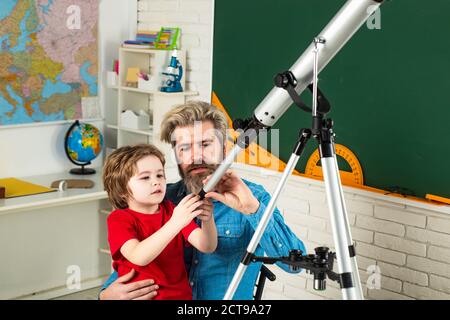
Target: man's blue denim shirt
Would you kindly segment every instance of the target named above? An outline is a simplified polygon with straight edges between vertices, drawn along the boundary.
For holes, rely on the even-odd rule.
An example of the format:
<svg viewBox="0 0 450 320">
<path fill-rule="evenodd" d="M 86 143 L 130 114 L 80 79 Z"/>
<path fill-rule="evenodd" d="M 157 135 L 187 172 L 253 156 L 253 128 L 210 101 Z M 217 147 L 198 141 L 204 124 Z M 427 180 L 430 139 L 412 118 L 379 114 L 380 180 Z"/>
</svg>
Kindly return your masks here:
<svg viewBox="0 0 450 320">
<path fill-rule="evenodd" d="M 219 300 L 223 298 L 230 283 L 264 212 L 271 197 L 267 191 L 260 185 L 243 180 L 260 202 L 260 206 L 255 214 L 245 215 L 224 205 L 220 202 L 213 200 L 214 210 L 213 212 L 218 234 L 218 243 L 216 251 L 210 254 L 204 254 L 189 246 L 185 251 L 185 261 L 190 283 L 193 291 L 193 299 L 206 300 Z M 275 209 L 266 229 L 256 250 L 254 255 L 263 256 L 265 252 L 267 256 L 287 256 L 290 249 L 301 249 L 306 255 L 306 249 L 303 243 L 290 229 L 285 223 L 278 209 Z M 252 299 L 256 281 L 261 267 L 261 263 L 250 263 L 237 289 L 233 299 L 246 300 Z M 177 205 L 188 193 L 182 180 L 174 184 L 168 184 L 166 198 Z M 105 288 L 117 279 L 117 272 L 114 272 L 102 287 Z M 291 272 L 288 266 L 277 262 L 277 265 L 286 271 Z"/>
</svg>

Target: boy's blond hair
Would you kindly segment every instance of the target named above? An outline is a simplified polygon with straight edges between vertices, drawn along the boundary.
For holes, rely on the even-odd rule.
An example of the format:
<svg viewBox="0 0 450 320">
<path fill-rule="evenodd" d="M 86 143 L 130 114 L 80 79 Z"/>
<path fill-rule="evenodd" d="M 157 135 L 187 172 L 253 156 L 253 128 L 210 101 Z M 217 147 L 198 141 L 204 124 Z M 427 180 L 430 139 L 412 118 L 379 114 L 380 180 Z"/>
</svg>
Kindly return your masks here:
<svg viewBox="0 0 450 320">
<path fill-rule="evenodd" d="M 125 146 L 117 149 L 108 156 L 105 163 L 103 171 L 103 179 L 104 189 L 107 191 L 109 199 L 113 207 L 117 209 L 124 209 L 128 207 L 128 199 L 132 194 L 128 187 L 128 183 L 131 177 L 136 173 L 137 167 L 136 165 L 139 160 L 147 156 L 154 156 L 158 158 L 164 167 L 165 163 L 165 159 L 163 154 L 159 149 L 152 145 L 148 144 L 140 144 L 133 146 Z"/>
<path fill-rule="evenodd" d="M 213 123 L 215 129 L 219 131 L 222 136 L 218 138 L 224 142 L 226 138 L 227 120 L 223 112 L 213 105 L 200 101 L 189 101 L 184 104 L 177 105 L 171 110 L 165 114 L 161 126 L 161 132 L 160 137 L 162 141 L 175 145 L 175 141 L 172 141 L 172 134 L 177 127 L 183 127 L 193 125 L 197 121 L 209 121 Z"/>
</svg>

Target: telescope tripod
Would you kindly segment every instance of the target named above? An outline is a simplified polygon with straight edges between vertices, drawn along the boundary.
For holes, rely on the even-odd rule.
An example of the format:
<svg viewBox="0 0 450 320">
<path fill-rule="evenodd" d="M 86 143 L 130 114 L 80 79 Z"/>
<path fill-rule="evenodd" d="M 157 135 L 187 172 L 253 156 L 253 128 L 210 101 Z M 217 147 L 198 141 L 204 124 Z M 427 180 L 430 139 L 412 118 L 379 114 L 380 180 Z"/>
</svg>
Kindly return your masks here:
<svg viewBox="0 0 450 320">
<path fill-rule="evenodd" d="M 292 271 L 305 269 L 314 275 L 314 290 L 326 290 L 326 278 L 339 283 L 341 288 L 344 299 L 363 300 L 361 284 L 357 265 L 355 247 L 352 241 L 349 224 L 337 162 L 334 142 L 333 121 L 324 117 L 331 109 L 328 101 L 317 86 L 317 76 L 318 46 L 326 41 L 317 37 L 314 41 L 316 47 L 313 72 L 314 76 L 312 85 L 307 86 L 313 93 L 313 109 L 308 108 L 301 100 L 295 90 L 297 82 L 292 72 L 288 71 L 277 75 L 274 80 L 276 86 L 285 89 L 298 107 L 305 111 L 312 111 L 312 128 L 304 128 L 300 130 L 298 139 L 278 185 L 251 240 L 225 295 L 223 299 L 228 300 L 232 298 L 247 267 L 252 262 L 262 262 L 268 264 L 272 264 L 276 262 L 281 262 L 289 265 Z M 336 252 L 330 252 L 327 247 L 321 247 L 315 248 L 315 254 L 303 255 L 302 250 L 291 250 L 288 257 L 256 257 L 254 253 L 272 215 L 281 192 L 297 164 L 307 144 L 311 137 L 317 140 L 323 172 L 332 229 Z M 338 262 L 339 274 L 332 271 L 335 257 Z M 237 121 L 236 124 L 248 123 L 245 121 Z"/>
<path fill-rule="evenodd" d="M 327 119 L 323 128 L 323 135 L 314 136 L 319 140 L 319 145 L 326 188 L 334 239 L 337 253 L 331 251 L 326 247 L 318 247 L 314 249 L 315 253 L 306 255 L 300 250 L 290 250 L 288 257 L 260 257 L 253 254 L 264 230 L 258 227 L 236 273 L 239 278 L 234 278 L 225 296 L 231 299 L 236 287 L 234 283 L 238 284 L 247 266 L 252 262 L 262 262 L 266 264 L 272 264 L 279 262 L 289 265 L 293 271 L 304 269 L 314 276 L 314 290 L 326 290 L 326 277 L 339 283 L 342 290 L 344 299 L 363 299 L 355 255 L 355 248 L 351 241 L 349 226 L 344 203 L 337 169 L 333 142 L 328 137 L 332 138 L 332 121 Z M 282 178 L 271 201 L 261 221 L 259 225 L 266 225 L 273 213 L 274 205 L 286 182 L 286 177 L 290 175 L 295 167 L 307 143 L 312 135 L 312 129 L 300 129 L 299 138 Z M 337 257 L 341 273 L 333 272 L 334 261 Z M 271 208 L 270 214 L 266 214 L 269 208 Z M 259 230 L 261 236 L 257 235 Z"/>
</svg>

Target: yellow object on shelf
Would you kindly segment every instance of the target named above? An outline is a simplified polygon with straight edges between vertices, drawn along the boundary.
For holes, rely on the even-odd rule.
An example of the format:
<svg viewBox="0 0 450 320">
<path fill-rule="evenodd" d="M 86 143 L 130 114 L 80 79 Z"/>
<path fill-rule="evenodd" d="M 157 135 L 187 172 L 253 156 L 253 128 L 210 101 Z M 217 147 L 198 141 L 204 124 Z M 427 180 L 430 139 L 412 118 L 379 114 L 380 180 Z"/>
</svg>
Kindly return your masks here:
<svg viewBox="0 0 450 320">
<path fill-rule="evenodd" d="M 31 183 L 21 180 L 14 178 L 5 178 L 0 180 L 0 186 L 4 187 L 6 190 L 5 198 L 10 198 L 29 195 L 51 192 L 57 190 L 43 186 Z"/>
<path fill-rule="evenodd" d="M 137 83 L 138 81 L 138 74 L 140 73 L 140 69 L 139 68 L 135 68 L 131 67 L 127 69 L 127 71 L 126 82 Z"/>
</svg>

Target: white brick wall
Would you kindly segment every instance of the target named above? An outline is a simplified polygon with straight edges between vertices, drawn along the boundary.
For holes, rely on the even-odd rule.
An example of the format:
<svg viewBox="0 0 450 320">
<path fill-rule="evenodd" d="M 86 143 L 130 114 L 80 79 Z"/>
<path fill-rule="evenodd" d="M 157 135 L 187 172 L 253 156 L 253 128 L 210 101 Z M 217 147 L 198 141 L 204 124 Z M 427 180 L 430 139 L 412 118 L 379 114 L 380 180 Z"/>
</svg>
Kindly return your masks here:
<svg viewBox="0 0 450 320">
<path fill-rule="evenodd" d="M 381 233 L 385 233 L 397 236 L 403 237 L 406 233 L 406 229 L 404 225 L 392 222 L 381 220 L 375 218 L 359 215 L 356 221 L 356 226 L 369 230 L 372 230 Z"/>
<path fill-rule="evenodd" d="M 407 225 L 415 226 L 425 228 L 426 222 L 426 216 L 420 215 L 421 214 L 410 213 L 405 210 L 401 210 L 387 207 L 383 206 L 375 206 L 375 217 L 380 219 L 397 222 Z"/>
<path fill-rule="evenodd" d="M 187 52 L 187 59 L 186 66 L 183 66 L 186 71 L 185 77 L 186 83 L 186 90 L 198 91 L 200 95 L 192 97 L 188 99 L 211 101 L 212 75 L 212 59 L 213 9 L 214 1 L 210 0 L 139 0 L 138 29 L 154 30 L 158 30 L 162 27 L 181 27 L 181 48 Z"/>
<path fill-rule="evenodd" d="M 380 195 L 344 186 L 344 192 L 352 235 L 356 245 L 358 265 L 366 299 L 450 299 L 450 207 L 438 206 Z M 282 213 L 286 222 L 304 242 L 310 254 L 315 247 L 321 245 L 334 246 L 323 183 L 301 177 L 293 176 L 289 181 L 279 200 L 278 207 Z M 327 280 L 327 291 L 321 292 L 312 290 L 312 276 L 304 272 L 299 275 L 290 275 L 271 265 L 271 269 L 277 276 L 275 283 L 267 282 L 263 298 L 268 299 L 341 299 L 341 292 L 336 284 Z M 244 178 L 263 185 L 269 192 L 273 192 L 279 180 L 280 174 L 245 165 L 235 164 L 235 170 Z M 369 289 L 373 279 L 367 269 L 375 264 L 381 272 L 380 289 Z"/>
<path fill-rule="evenodd" d="M 377 264 L 380 268 L 382 275 L 408 282 L 424 286 L 428 286 L 428 276 L 426 273 L 417 271 L 403 267 L 401 267 L 379 261 Z"/>
<path fill-rule="evenodd" d="M 428 254 L 427 256 L 431 259 L 448 263 L 450 264 L 450 249 L 443 248 L 430 245 L 428 249 Z"/>
</svg>

